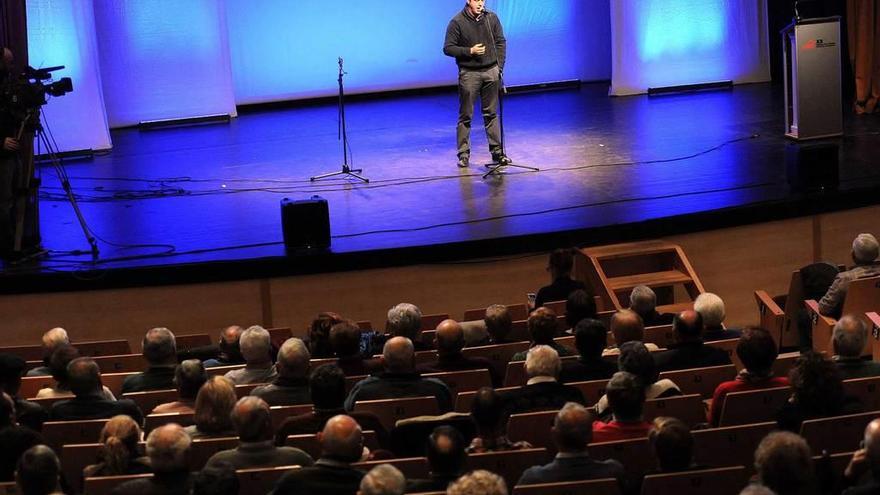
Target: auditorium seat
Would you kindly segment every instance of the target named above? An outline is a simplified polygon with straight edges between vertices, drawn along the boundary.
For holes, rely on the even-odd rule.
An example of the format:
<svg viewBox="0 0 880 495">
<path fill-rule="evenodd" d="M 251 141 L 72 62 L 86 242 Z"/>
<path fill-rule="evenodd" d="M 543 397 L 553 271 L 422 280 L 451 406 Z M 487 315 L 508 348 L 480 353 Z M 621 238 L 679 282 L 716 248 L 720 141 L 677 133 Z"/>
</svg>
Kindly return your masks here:
<svg viewBox="0 0 880 495">
<path fill-rule="evenodd" d="M 95 477 L 86 478 L 84 482 L 84 490 L 87 495 L 110 495 L 113 490 L 119 485 L 128 481 L 137 479 L 153 477 L 152 473 L 146 474 L 127 475 L 117 476 Z"/>
<path fill-rule="evenodd" d="M 36 397 L 38 391 L 43 388 L 51 387 L 55 381 L 51 376 L 38 376 L 34 377 L 22 377 L 19 392 L 19 396 L 25 398 L 31 398 Z"/>
<path fill-rule="evenodd" d="M 691 394 L 666 398 L 654 399 L 645 401 L 643 416 L 646 421 L 652 421 L 654 418 L 663 416 L 674 417 L 679 419 L 692 427 L 700 423 L 706 423 L 706 418 L 705 411 L 701 396 L 696 394 Z"/>
<path fill-rule="evenodd" d="M 42 434 L 47 445 L 57 452 L 61 452 L 62 445 L 69 443 L 73 444 L 88 443 L 93 443 L 98 441 L 101 431 L 108 419 L 98 419 L 94 420 L 62 421 L 48 421 L 43 424 Z"/>
<path fill-rule="evenodd" d="M 672 325 L 649 326 L 644 328 L 644 336 L 643 343 L 652 343 L 661 348 L 667 348 L 670 343 L 674 342 L 674 338 L 673 334 Z"/>
<path fill-rule="evenodd" d="M 47 411 L 50 411 L 52 406 L 56 403 L 62 401 L 68 400 L 74 398 L 73 395 L 64 396 L 41 398 L 31 398 L 30 401 L 38 404 L 42 407 Z"/>
<path fill-rule="evenodd" d="M 270 414 L 274 428 L 279 428 L 286 418 L 312 412 L 314 407 L 312 404 L 300 404 L 302 405 L 282 406 L 270 406 Z"/>
<path fill-rule="evenodd" d="M 434 314 L 422 315 L 421 320 L 421 325 L 420 330 L 434 330 L 441 322 L 450 318 L 450 315 L 447 313 L 440 313 L 438 314 Z"/>
<path fill-rule="evenodd" d="M 18 489 L 18 485 L 14 482 L 2 482 L 0 485 L 0 495 L 20 495 L 21 492 Z"/>
<path fill-rule="evenodd" d="M 285 441 L 285 445 L 303 450 L 307 453 L 314 459 L 318 459 L 321 454 L 321 448 L 320 443 L 317 437 L 317 433 L 313 434 L 308 434 L 288 435 Z M 363 438 L 364 446 L 368 448 L 372 451 L 378 450 L 380 447 L 377 436 L 375 431 L 371 430 L 363 431 Z"/>
<path fill-rule="evenodd" d="M 266 385 L 266 383 L 250 383 L 248 384 L 243 384 L 235 385 L 235 391 L 236 395 L 239 399 L 248 395 L 256 388 L 262 386 Z"/>
<path fill-rule="evenodd" d="M 140 371 L 132 371 L 134 372 L 112 373 L 102 373 L 101 378 L 103 385 L 110 389 L 113 394 L 118 397 L 122 395 L 122 387 L 124 380 L 130 376 L 135 375 L 140 373 Z"/>
<path fill-rule="evenodd" d="M 859 316 L 871 329 L 871 323 L 864 314 L 880 311 L 880 276 L 853 280 L 848 287 L 842 308 L 841 314 Z M 819 311 L 818 301 L 808 299 L 805 303 L 811 322 L 811 332 L 814 350 L 830 355 L 834 352 L 831 348 L 831 336 L 836 319 L 822 315 Z M 873 355 L 873 359 L 880 360 L 880 356 L 873 354 L 872 344 L 869 338 L 862 355 Z"/>
<path fill-rule="evenodd" d="M 454 412 L 469 413 L 471 412 L 473 402 L 476 395 L 476 391 L 460 392 L 455 398 Z M 504 387 L 496 389 L 497 392 L 502 393 L 518 389 L 520 387 Z"/>
<path fill-rule="evenodd" d="M 748 482 L 749 478 L 745 466 L 736 466 L 701 470 L 647 475 L 643 480 L 641 494 L 646 495 L 689 494 L 738 495 Z"/>
<path fill-rule="evenodd" d="M 277 467 L 242 469 L 236 471 L 239 482 L 239 495 L 264 495 L 271 492 L 278 480 L 286 473 L 294 469 L 300 468 L 300 466 L 281 466 Z"/>
<path fill-rule="evenodd" d="M 753 471 L 754 452 L 761 440 L 768 434 L 776 429 L 776 422 L 765 422 L 745 425 L 696 430 L 692 431 L 694 443 L 694 458 L 697 464 L 712 467 L 720 467 L 741 465 L 746 466 L 749 471 Z"/>
<path fill-rule="evenodd" d="M 608 380 L 602 379 L 604 380 L 596 380 L 577 382 L 571 382 L 566 384 L 580 390 L 584 397 L 586 404 L 589 406 L 595 405 L 604 395 Z"/>
<path fill-rule="evenodd" d="M 218 376 L 222 376 L 230 371 L 244 368 L 246 366 L 243 364 L 232 365 L 211 367 L 206 368 L 206 372 L 208 377 Z"/>
<path fill-rule="evenodd" d="M 551 433 L 551 429 L 557 415 L 557 411 L 538 411 L 511 415 L 508 421 L 507 430 L 508 435 L 511 441 L 526 441 L 535 447 L 545 448 L 552 452 L 556 450 Z"/>
<path fill-rule="evenodd" d="M 516 353 L 526 351 L 530 346 L 529 341 L 522 341 L 508 343 L 474 347 L 467 347 L 462 350 L 463 355 L 471 358 L 478 357 L 488 359 L 493 363 L 496 372 L 499 376 L 503 376 L 506 370 L 507 364 Z"/>
<path fill-rule="evenodd" d="M 423 378 L 435 378 L 440 380 L 445 383 L 454 397 L 460 392 L 469 391 L 475 391 L 483 387 L 492 387 L 490 372 L 486 369 L 481 369 L 477 370 L 471 370 L 431 373 L 422 374 Z"/>
<path fill-rule="evenodd" d="M 872 377 L 844 380 L 843 385 L 845 394 L 858 399 L 863 410 L 868 411 L 876 411 L 880 410 L 880 376 L 876 377 Z"/>
<path fill-rule="evenodd" d="M 814 454 L 818 455 L 825 451 L 832 453 L 850 452 L 859 449 L 859 442 L 863 439 L 865 427 L 873 420 L 880 417 L 880 410 L 870 412 L 808 420 L 803 422 L 800 433 L 810 446 Z"/>
<path fill-rule="evenodd" d="M 62 446 L 60 453 L 61 468 L 64 476 L 68 483 L 73 489 L 75 493 L 81 493 L 83 480 L 82 476 L 84 468 L 89 465 L 97 463 L 100 449 L 102 444 L 98 443 L 93 443 L 73 444 L 69 443 Z"/>
<path fill-rule="evenodd" d="M 147 435 L 154 429 L 165 424 L 174 423 L 184 426 L 194 425 L 195 421 L 193 413 L 166 413 L 162 414 L 147 414 L 145 417 L 144 434 Z"/>
<path fill-rule="evenodd" d="M 345 376 L 345 391 L 347 395 L 357 383 L 369 377 L 371 375 L 358 375 L 354 376 Z"/>
<path fill-rule="evenodd" d="M 119 355 L 114 355 L 98 356 L 93 358 L 98 365 L 101 373 L 113 373 L 136 372 L 141 372 L 147 368 L 148 364 L 142 354 L 123 354 Z"/>
<path fill-rule="evenodd" d="M 592 495 L 620 495 L 620 487 L 618 481 L 613 478 L 603 478 L 605 479 L 551 483 L 524 485 L 517 485 L 513 487 L 512 495 L 583 495 L 587 494 Z"/>
<path fill-rule="evenodd" d="M 791 395 L 790 387 L 778 387 L 767 389 L 738 392 L 734 392 L 727 395 L 722 409 L 719 426 L 730 426 L 771 421 L 775 421 L 777 412 Z"/>
<path fill-rule="evenodd" d="M 209 346 L 214 343 L 212 337 L 207 334 L 187 334 L 185 335 L 175 335 L 176 348 L 178 353 L 183 353 L 188 352 L 194 348 Z"/>
<path fill-rule="evenodd" d="M 773 364 L 773 370 L 774 376 L 783 377 L 787 377 L 789 372 L 795 365 L 800 356 L 800 352 L 789 352 L 787 353 L 779 354 Z"/>
<path fill-rule="evenodd" d="M 395 466 L 403 474 L 406 479 L 425 479 L 430 477 L 429 473 L 430 469 L 426 457 L 412 457 L 410 458 L 399 458 L 387 460 L 378 460 L 353 463 L 351 467 L 367 472 L 375 466 L 386 463 Z"/>
<path fill-rule="evenodd" d="M 531 466 L 545 464 L 550 461 L 550 455 L 546 449 L 538 448 L 534 449 L 527 449 L 481 453 L 468 455 L 466 465 L 466 471 L 482 469 L 498 474 L 504 479 L 508 487 L 514 486 L 524 471 Z"/>
<path fill-rule="evenodd" d="M 698 368 L 692 368 L 683 370 L 662 372 L 659 376 L 660 379 L 669 379 L 675 383 L 681 390 L 685 394 L 699 394 L 703 399 L 712 398 L 714 392 L 718 385 L 723 382 L 732 380 L 736 378 L 737 373 L 736 366 L 732 365 L 717 366 Z"/>
<path fill-rule="evenodd" d="M 528 306 L 524 303 L 519 304 L 511 304 L 506 306 L 513 321 L 526 320 L 528 319 Z M 483 308 L 466 310 L 462 321 L 469 321 L 484 320 L 486 307 Z"/>
<path fill-rule="evenodd" d="M 293 335 L 290 327 L 278 327 L 274 328 L 268 328 L 266 329 L 270 336 L 270 340 L 273 346 L 280 348 L 283 343 L 290 338 L 294 336 Z"/>
<path fill-rule="evenodd" d="M 656 469 L 656 461 L 652 450 L 647 438 L 639 438 L 620 441 L 593 443 L 588 446 L 590 456 L 594 459 L 600 460 L 615 459 L 622 463 L 625 468 L 625 472 L 628 479 L 638 479 L 647 472 Z"/>
<path fill-rule="evenodd" d="M 370 412 L 376 415 L 387 431 L 391 431 L 398 420 L 419 416 L 439 415 L 439 407 L 435 397 L 412 397 L 410 398 L 402 398 L 360 401 L 355 402 L 354 411 L 363 411 Z"/>
<path fill-rule="evenodd" d="M 179 395 L 177 390 L 172 389 L 170 390 L 160 390 L 128 393 L 122 394 L 121 398 L 133 400 L 139 407 L 143 414 L 148 414 L 158 405 L 179 400 Z"/>
<path fill-rule="evenodd" d="M 527 377 L 525 369 L 525 361 L 512 361 L 507 363 L 504 375 L 504 381 L 503 383 L 505 387 L 521 386 L 526 384 L 527 380 Z M 568 356 L 560 358 L 562 362 L 578 360 L 579 356 Z"/>
<path fill-rule="evenodd" d="M 729 339 L 705 342 L 706 347 L 707 346 L 724 350 L 728 355 L 731 361 L 735 366 L 737 370 L 741 370 L 743 366 L 736 353 L 736 348 L 739 342 L 738 337 L 733 339 Z"/>
<path fill-rule="evenodd" d="M 218 438 L 199 438 L 193 439 L 188 457 L 189 464 L 191 472 L 201 470 L 212 456 L 218 452 L 235 448 L 239 445 L 239 441 L 238 437 L 222 437 Z"/>
</svg>

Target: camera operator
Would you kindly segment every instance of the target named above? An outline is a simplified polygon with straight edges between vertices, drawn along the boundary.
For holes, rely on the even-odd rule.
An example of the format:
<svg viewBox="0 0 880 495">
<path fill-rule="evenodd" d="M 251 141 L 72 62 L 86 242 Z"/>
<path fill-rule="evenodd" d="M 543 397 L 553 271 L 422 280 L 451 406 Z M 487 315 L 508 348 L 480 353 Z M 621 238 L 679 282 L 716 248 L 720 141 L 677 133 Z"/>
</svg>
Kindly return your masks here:
<svg viewBox="0 0 880 495">
<path fill-rule="evenodd" d="M 0 150 L 0 258 L 8 259 L 13 254 L 14 236 L 13 206 L 15 201 L 14 194 L 14 182 L 20 148 L 20 143 L 16 138 L 17 130 L 17 120 L 6 103 L 2 102 L 0 106 L 0 139 L 2 139 L 2 150 Z M 10 83 L 14 77 L 14 56 L 11 50 L 4 47 L 0 64 L 0 85 L 4 86 Z"/>
</svg>

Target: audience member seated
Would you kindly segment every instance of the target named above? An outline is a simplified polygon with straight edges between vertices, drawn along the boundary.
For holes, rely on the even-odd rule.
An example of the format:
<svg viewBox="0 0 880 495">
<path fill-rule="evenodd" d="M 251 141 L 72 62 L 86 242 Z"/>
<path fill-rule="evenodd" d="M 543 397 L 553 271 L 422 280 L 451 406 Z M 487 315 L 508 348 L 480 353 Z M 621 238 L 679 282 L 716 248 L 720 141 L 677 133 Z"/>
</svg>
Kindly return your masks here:
<svg viewBox="0 0 880 495">
<path fill-rule="evenodd" d="M 125 482 L 117 486 L 111 493 L 115 495 L 189 495 L 193 482 L 193 477 L 189 471 L 188 456 L 192 440 L 182 427 L 176 424 L 166 424 L 155 429 L 148 435 L 146 443 L 146 451 L 154 473 L 153 477 L 141 478 Z"/>
<path fill-rule="evenodd" d="M 513 414 L 544 410 L 558 409 L 568 402 L 586 404 L 582 393 L 579 389 L 557 382 L 561 366 L 560 358 L 554 349 L 543 345 L 539 345 L 528 350 L 524 364 L 528 380 L 526 385 L 504 393 L 503 397 L 505 401 L 505 417 Z"/>
<path fill-rule="evenodd" d="M 20 426 L 16 423 L 14 402 L 8 394 L 2 393 L 0 397 L 0 443 L 3 447 L 0 451 L 0 482 L 14 482 L 14 473 L 17 461 L 23 452 L 36 445 L 44 443 L 40 434 L 29 428 Z"/>
<path fill-rule="evenodd" d="M 659 380 L 659 373 L 651 353 L 643 343 L 636 341 L 631 341 L 626 343 L 621 347 L 618 361 L 619 371 L 631 373 L 638 377 L 645 391 L 645 400 L 656 399 L 682 395 L 681 389 L 671 380 L 666 378 Z M 595 411 L 602 420 L 610 417 L 611 411 L 607 395 L 603 395 L 595 406 Z"/>
<path fill-rule="evenodd" d="M 311 324 L 308 333 L 308 345 L 311 357 L 315 359 L 322 359 L 335 357 L 333 351 L 330 340 L 331 327 L 345 320 L 338 314 L 333 312 L 323 312 L 318 314 Z"/>
<path fill-rule="evenodd" d="M 148 458 L 142 455 L 138 444 L 142 436 L 142 432 L 139 426 L 129 416 L 119 415 L 111 418 L 104 426 L 100 434 L 99 441 L 101 445 L 98 455 L 99 462 L 88 466 L 84 469 L 82 474 L 83 478 L 91 477 L 110 476 L 150 473 L 152 469 Z"/>
<path fill-rule="evenodd" d="M 810 448 L 804 439 L 798 435 L 788 432 L 772 432 L 761 441 L 755 452 L 755 465 L 758 483 L 770 489 L 777 495 L 796 495 L 819 494 Z"/>
<path fill-rule="evenodd" d="M 68 397 L 73 395 L 70 390 L 67 372 L 67 367 L 69 363 L 80 356 L 79 351 L 73 346 L 62 344 L 56 348 L 49 360 L 49 367 L 51 375 L 55 381 L 54 386 L 41 389 L 37 392 L 36 398 Z M 109 400 L 116 400 L 116 398 L 107 386 L 103 386 L 103 392 L 105 397 Z"/>
<path fill-rule="evenodd" d="M 818 304 L 819 312 L 824 315 L 836 318 L 840 316 L 847 291 L 850 283 L 855 280 L 880 275 L 880 262 L 876 261 L 880 253 L 880 247 L 877 240 L 872 234 L 862 233 L 855 238 L 852 245 L 852 259 L 855 264 L 853 268 L 839 273 L 828 290 Z"/>
<path fill-rule="evenodd" d="M 328 420 L 323 430 L 318 437 L 321 447 L 321 456 L 313 466 L 289 471 L 279 480 L 272 494 L 277 495 L 356 495 L 364 474 L 350 465 L 361 458 L 363 451 L 363 440 L 361 428 L 355 420 L 348 416 L 338 415 Z"/>
<path fill-rule="evenodd" d="M 49 330 L 43 334 L 41 341 L 43 356 L 43 366 L 35 367 L 27 372 L 25 376 L 51 376 L 51 366 L 49 361 L 56 348 L 63 345 L 70 345 L 68 334 L 64 328 L 57 327 Z"/>
<path fill-rule="evenodd" d="M 342 369 L 346 376 L 356 376 L 367 375 L 376 370 L 376 365 L 364 359 L 360 348 L 362 332 L 357 323 L 351 320 L 347 320 L 333 325 L 330 331 L 330 343 L 334 353 L 337 358 L 337 365 Z"/>
<path fill-rule="evenodd" d="M 240 348 L 246 363 L 245 367 L 228 371 L 225 375 L 235 385 L 258 383 L 270 383 L 278 376 L 272 361 L 272 349 L 270 333 L 262 327 L 254 325 L 250 327 L 243 332 L 240 338 Z"/>
<path fill-rule="evenodd" d="M 558 412 L 551 430 L 552 437 L 558 453 L 551 463 L 541 466 L 534 466 L 525 470 L 516 485 L 524 485 L 609 478 L 623 479 L 625 467 L 615 459 L 597 460 L 590 457 L 587 446 L 593 441 L 593 418 L 591 413 L 580 404 L 567 403 Z"/>
<path fill-rule="evenodd" d="M 586 318 L 579 321 L 574 328 L 575 344 L 580 357 L 576 360 L 567 360 L 563 362 L 560 377 L 560 381 L 564 383 L 595 380 L 608 379 L 618 370 L 616 365 L 602 358 L 603 351 L 607 346 L 607 331 L 605 325 L 600 320 Z"/>
<path fill-rule="evenodd" d="M 862 359 L 862 352 L 867 342 L 868 336 L 868 330 L 863 320 L 853 315 L 845 315 L 834 326 L 832 337 L 832 345 L 834 353 L 833 360 L 844 380 L 858 378 L 880 376 L 880 363 Z"/>
<path fill-rule="evenodd" d="M 22 495 L 43 495 L 62 494 L 60 485 L 61 477 L 61 469 L 59 459 L 52 449 L 44 445 L 36 445 L 23 453 L 17 464 L 16 473 L 16 481 L 18 492 Z"/>
<path fill-rule="evenodd" d="M 241 354 L 239 340 L 244 329 L 238 325 L 231 325 L 221 331 L 218 346 L 218 353 L 216 358 L 205 360 L 203 364 L 207 368 L 212 367 L 238 365 L 245 363 L 244 358 Z"/>
<path fill-rule="evenodd" d="M 531 339 L 531 347 L 542 345 L 552 347 L 560 357 L 576 355 L 574 351 L 556 342 L 553 338 L 557 336 L 558 330 L 557 316 L 554 311 L 545 307 L 540 307 L 531 313 L 527 321 L 528 329 Z M 526 351 L 521 351 L 512 356 L 511 361 L 521 361 L 525 359 Z"/>
<path fill-rule="evenodd" d="M 869 423 L 864 432 L 863 447 L 856 452 L 846 469 L 844 475 L 844 483 L 850 487 L 842 495 L 875 495 L 880 492 L 880 419 L 875 419 Z"/>
<path fill-rule="evenodd" d="M 130 376 L 125 379 L 122 386 L 122 393 L 172 389 L 174 388 L 173 382 L 177 359 L 175 338 L 172 332 L 166 328 L 153 328 L 146 333 L 142 343 L 142 354 L 148 364 L 147 369 L 142 373 Z"/>
<path fill-rule="evenodd" d="M 259 397 L 247 396 L 237 402 L 231 414 L 231 418 L 240 441 L 238 448 L 218 452 L 209 459 L 206 466 L 210 466 L 222 462 L 228 462 L 238 469 L 284 466 L 290 465 L 309 466 L 313 464 L 312 458 L 300 449 L 284 446 L 274 446 L 274 432 L 269 405 Z"/>
<path fill-rule="evenodd" d="M 455 429 L 449 426 L 438 426 L 428 438 L 426 454 L 430 469 L 430 479 L 413 479 L 408 481 L 407 492 L 412 493 L 437 492 L 446 490 L 448 485 L 453 482 L 464 473 L 467 456 L 465 452 L 465 442 L 461 434 Z"/>
<path fill-rule="evenodd" d="M 855 398 L 845 395 L 840 373 L 833 362 L 816 353 L 811 352 L 800 356 L 796 365 L 789 373 L 788 377 L 792 391 L 792 396 L 777 413 L 777 421 L 779 429 L 795 432 L 799 432 L 803 420 L 857 413 L 861 411 L 861 404 Z"/>
<path fill-rule="evenodd" d="M 599 421 L 593 422 L 593 442 L 607 442 L 646 437 L 653 425 L 643 420 L 642 416 L 645 399 L 645 390 L 641 381 L 637 376 L 631 373 L 621 371 L 616 373 L 609 382 L 606 389 L 606 395 L 612 415 L 612 421 L 605 423 Z"/>
<path fill-rule="evenodd" d="M 68 364 L 68 375 L 70 388 L 74 395 L 72 399 L 57 402 L 52 405 L 49 414 L 51 420 L 56 421 L 84 420 L 110 418 L 120 414 L 129 415 L 137 424 L 143 424 L 143 415 L 139 408 L 133 401 L 127 399 L 117 400 L 108 400 L 104 395 L 100 371 L 96 362 L 90 358 L 76 358 Z"/>
<path fill-rule="evenodd" d="M 672 323 L 674 315 L 667 313 L 662 314 L 656 311 L 656 307 L 657 299 L 656 294 L 651 288 L 644 285 L 635 286 L 630 295 L 630 305 L 629 309 L 638 314 L 642 320 L 644 326 L 653 326 L 668 325 Z"/>
<path fill-rule="evenodd" d="M 718 427 L 726 396 L 730 393 L 769 388 L 789 386 L 788 377 L 777 377 L 773 376 L 772 366 L 777 357 L 777 351 L 775 342 L 769 332 L 759 327 L 747 327 L 743 329 L 736 348 L 736 353 L 744 367 L 734 380 L 723 382 L 717 386 L 714 392 L 708 416 L 709 423 L 714 427 Z"/>
<path fill-rule="evenodd" d="M 778 495 L 768 488 L 762 485 L 755 483 L 750 483 L 739 492 L 739 495 Z"/>
<path fill-rule="evenodd" d="M 192 487 L 192 495 L 239 495 L 240 487 L 238 476 L 235 469 L 231 464 L 224 462 L 217 462 L 209 466 L 207 466 L 194 475 Z"/>
<path fill-rule="evenodd" d="M 418 368 L 421 373 L 429 373 L 487 369 L 490 373 L 493 385 L 501 386 L 501 377 L 497 376 L 491 361 L 485 358 L 475 357 L 466 357 L 462 353 L 465 343 L 464 331 L 461 324 L 451 319 L 446 319 L 437 326 L 435 335 L 438 359 L 431 363 L 425 363 Z"/>
<path fill-rule="evenodd" d="M 43 334 L 41 341 L 43 349 L 43 366 L 38 366 L 28 371 L 24 376 L 48 376 L 52 375 L 52 366 L 49 361 L 57 348 L 64 345 L 70 345 L 70 339 L 67 335 L 67 330 L 60 327 L 56 327 Z"/>
<path fill-rule="evenodd" d="M 499 304 L 493 304 L 487 307 L 483 321 L 485 325 L 487 334 L 486 339 L 481 342 L 476 343 L 475 345 L 494 345 L 514 342 L 508 337 L 512 330 L 513 321 L 509 310 L 505 305 Z"/>
<path fill-rule="evenodd" d="M 503 478 L 496 474 L 486 470 L 475 470 L 464 475 L 449 486 L 446 492 L 447 495 L 508 495 L 507 487 Z"/>
<path fill-rule="evenodd" d="M 236 436 L 230 415 L 237 401 L 233 383 L 223 376 L 213 376 L 199 389 L 194 406 L 194 424 L 186 427 L 186 432 L 193 438 L 220 437 Z"/>
<path fill-rule="evenodd" d="M 723 300 L 715 294 L 706 292 L 699 295 L 694 302 L 694 311 L 700 314 L 703 321 L 703 340 L 707 342 L 739 338 L 741 333 L 738 329 L 726 328 L 722 325 L 726 316 L 725 307 Z"/>
<path fill-rule="evenodd" d="M 401 303 L 387 311 L 386 328 L 386 333 L 389 337 L 405 337 L 411 340 L 416 351 L 421 351 L 432 350 L 433 346 L 428 342 L 422 342 L 420 338 L 421 328 L 421 319 L 422 313 L 418 307 L 409 303 Z"/>
<path fill-rule="evenodd" d="M 610 324 L 610 329 L 615 341 L 614 346 L 603 351 L 603 355 L 607 356 L 619 354 L 619 350 L 622 345 L 628 342 L 644 342 L 644 325 L 641 317 L 633 311 L 628 309 L 624 309 L 617 312 L 612 316 Z M 656 351 L 660 349 L 653 343 L 645 343 L 645 346 L 651 351 Z"/>
<path fill-rule="evenodd" d="M 308 375 L 310 367 L 310 353 L 304 342 L 297 338 L 290 338 L 280 347 L 276 364 L 278 375 L 272 383 L 255 388 L 250 394 L 261 398 L 271 406 L 282 406 L 306 404 L 312 403 L 309 390 Z"/>
<path fill-rule="evenodd" d="M 452 397 L 448 388 L 442 381 L 432 378 L 423 378 L 415 369 L 415 351 L 409 338 L 402 337 L 393 337 L 385 343 L 383 350 L 383 363 L 385 371 L 369 377 L 357 383 L 350 392 L 345 402 L 346 411 L 353 411 L 356 401 L 432 396 L 436 398 L 440 412 L 444 413 L 452 410 Z"/>
<path fill-rule="evenodd" d="M 309 380 L 313 407 L 312 412 L 286 418 L 276 432 L 275 441 L 276 445 L 284 445 L 287 437 L 291 435 L 308 434 L 315 434 L 322 430 L 329 419 L 337 415 L 346 414 L 344 407 L 344 401 L 346 397 L 345 384 L 345 376 L 339 366 L 327 364 L 318 367 L 312 373 Z M 387 433 L 380 421 L 373 413 L 361 411 L 353 411 L 348 414 L 359 423 L 363 431 L 375 431 L 381 445 L 387 445 Z"/>
<path fill-rule="evenodd" d="M 493 389 L 489 387 L 483 387 L 477 391 L 472 404 L 471 415 L 477 429 L 477 435 L 466 449 L 467 453 L 479 453 L 525 449 L 532 448 L 531 444 L 525 441 L 511 442 L 507 436 L 506 425 L 507 418 L 504 414 L 503 398 Z"/>
<path fill-rule="evenodd" d="M 567 249 L 557 249 L 552 252 L 549 257 L 547 269 L 551 276 L 551 284 L 543 287 L 536 293 L 535 308 L 541 308 L 545 303 L 550 302 L 566 300 L 571 293 L 577 290 L 586 290 L 585 283 L 571 279 L 575 252 L 574 249 L 569 248 Z"/>
<path fill-rule="evenodd" d="M 679 419 L 668 417 L 657 417 L 653 422 L 653 429 L 648 433 L 648 438 L 656 458 L 659 472 L 668 473 L 699 469 L 703 467 L 695 465 L 693 461 L 693 449 L 694 441 L 689 427 Z"/>
<path fill-rule="evenodd" d="M 406 480 L 403 474 L 396 468 L 390 464 L 381 464 L 376 466 L 366 473 L 360 483 L 359 488 L 358 495 L 403 495 L 406 489 Z"/>
<path fill-rule="evenodd" d="M 731 360 L 725 350 L 705 345 L 702 339 L 703 322 L 700 314 L 695 311 L 687 310 L 676 315 L 673 322 L 674 343 L 668 346 L 668 350 L 657 354 L 655 360 L 660 371 L 667 371 L 703 367 L 717 366 L 731 364 Z"/>
<path fill-rule="evenodd" d="M 15 408 L 16 420 L 20 425 L 25 426 L 35 431 L 41 431 L 42 423 L 48 419 L 48 412 L 39 404 L 18 397 L 23 372 L 26 364 L 24 360 L 17 356 L 10 354 L 0 354 L 0 388 L 13 399 Z"/>
<path fill-rule="evenodd" d="M 571 335 L 579 321 L 585 319 L 595 319 L 597 315 L 595 300 L 587 291 L 579 289 L 570 293 L 566 300 L 565 311 L 565 319 L 567 328 L 566 333 Z"/>
<path fill-rule="evenodd" d="M 196 397 L 201 386 L 207 381 L 208 377 L 202 362 L 196 359 L 182 361 L 176 368 L 174 382 L 178 392 L 178 400 L 171 402 L 157 405 L 150 414 L 183 413 L 193 413 L 194 411 Z"/>
</svg>

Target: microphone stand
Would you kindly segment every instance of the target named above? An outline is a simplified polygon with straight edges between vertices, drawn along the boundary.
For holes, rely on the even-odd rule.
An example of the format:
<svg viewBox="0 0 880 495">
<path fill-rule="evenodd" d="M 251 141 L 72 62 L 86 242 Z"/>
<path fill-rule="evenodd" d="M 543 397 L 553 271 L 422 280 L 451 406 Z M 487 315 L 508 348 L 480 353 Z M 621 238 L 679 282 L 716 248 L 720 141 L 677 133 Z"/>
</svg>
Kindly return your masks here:
<svg viewBox="0 0 880 495">
<path fill-rule="evenodd" d="M 503 116 L 504 112 L 503 107 L 504 96 L 506 91 L 499 63 L 498 98 L 499 105 L 497 117 L 499 122 L 500 134 L 501 156 L 507 157 L 505 141 L 504 120 Z M 485 165 L 489 169 L 483 176 L 483 180 L 492 175 L 500 175 L 505 172 L 505 168 L 510 167 L 523 169 L 537 172 L 539 169 L 535 167 L 515 163 L 509 160 L 507 161 L 495 162 Z M 497 46 L 493 30 L 490 23 L 491 13 L 486 10 L 486 26 L 490 35 L 490 38 L 497 57 Z"/>
<path fill-rule="evenodd" d="M 341 171 L 327 173 L 311 177 L 309 181 L 315 181 L 337 176 L 352 177 L 369 184 L 369 180 L 361 175 L 363 169 L 351 169 L 349 163 L 349 150 L 346 126 L 345 111 L 345 102 L 343 78 L 346 73 L 343 68 L 343 59 L 339 56 L 338 61 L 339 70 L 338 79 L 339 92 L 338 95 L 338 128 L 339 138 L 342 142 L 343 154 L 343 163 Z"/>
</svg>

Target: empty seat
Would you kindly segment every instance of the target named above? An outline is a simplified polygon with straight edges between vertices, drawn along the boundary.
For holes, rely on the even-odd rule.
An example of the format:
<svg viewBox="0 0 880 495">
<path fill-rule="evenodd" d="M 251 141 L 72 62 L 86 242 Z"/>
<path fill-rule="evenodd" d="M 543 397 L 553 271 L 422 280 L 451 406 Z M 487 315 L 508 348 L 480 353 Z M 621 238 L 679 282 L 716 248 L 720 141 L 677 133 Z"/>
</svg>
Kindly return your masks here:
<svg viewBox="0 0 880 495">
<path fill-rule="evenodd" d="M 864 431 L 868 423 L 880 416 L 880 410 L 871 412 L 807 420 L 802 423 L 800 434 L 807 441 L 816 456 L 824 451 L 832 453 L 850 452 L 859 449 L 859 443 L 864 435 Z"/>
<path fill-rule="evenodd" d="M 699 465 L 718 467 L 742 465 L 747 467 L 750 472 L 753 470 L 754 452 L 761 440 L 768 434 L 776 429 L 776 422 L 766 422 L 753 424 L 698 430 L 692 432 L 694 443 L 694 458 Z"/>
<path fill-rule="evenodd" d="M 778 387 L 767 389 L 738 392 L 734 392 L 727 395 L 722 409 L 719 426 L 729 426 L 772 421 L 776 420 L 776 413 L 788 399 L 791 395 L 790 387 Z"/>
</svg>

